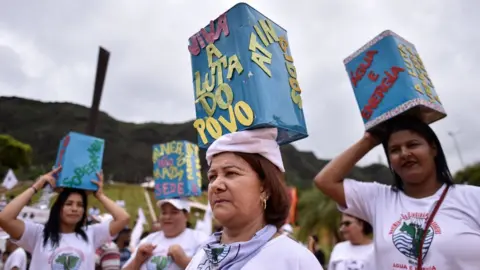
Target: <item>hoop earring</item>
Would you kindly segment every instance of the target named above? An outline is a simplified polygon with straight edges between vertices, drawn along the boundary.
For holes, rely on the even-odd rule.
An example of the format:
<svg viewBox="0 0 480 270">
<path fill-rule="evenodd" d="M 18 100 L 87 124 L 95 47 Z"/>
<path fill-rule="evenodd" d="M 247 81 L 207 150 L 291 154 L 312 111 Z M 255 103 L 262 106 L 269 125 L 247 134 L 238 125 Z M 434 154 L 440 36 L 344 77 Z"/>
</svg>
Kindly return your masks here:
<svg viewBox="0 0 480 270">
<path fill-rule="evenodd" d="M 263 209 L 266 210 L 267 204 L 267 198 L 263 198 L 262 203 L 263 201 Z"/>
</svg>

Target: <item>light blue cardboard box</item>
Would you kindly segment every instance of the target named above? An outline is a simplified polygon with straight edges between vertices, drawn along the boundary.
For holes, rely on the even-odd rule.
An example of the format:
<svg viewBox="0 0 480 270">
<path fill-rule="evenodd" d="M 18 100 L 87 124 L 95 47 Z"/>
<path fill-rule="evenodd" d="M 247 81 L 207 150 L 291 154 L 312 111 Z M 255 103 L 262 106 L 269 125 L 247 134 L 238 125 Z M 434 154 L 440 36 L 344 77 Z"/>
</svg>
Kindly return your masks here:
<svg viewBox="0 0 480 270">
<path fill-rule="evenodd" d="M 199 148 L 196 144 L 186 141 L 172 141 L 168 143 L 153 145 L 153 153 L 152 157 L 153 165 L 153 176 L 155 180 L 155 185 L 154 192 L 156 200 L 184 197 L 197 196 L 201 196 L 201 168 L 199 156 Z"/>
<path fill-rule="evenodd" d="M 287 37 L 287 31 L 247 4 L 239 3 L 234 6 L 190 38 L 188 47 L 191 57 L 196 114 L 196 119 L 193 124 L 198 133 L 198 145 L 202 148 L 207 148 L 211 143 L 222 135 L 242 130 L 269 127 L 277 127 L 279 132 L 277 142 L 281 145 L 308 137 L 303 108 L 300 87 L 296 70 Z"/>
<path fill-rule="evenodd" d="M 91 182 L 91 180 L 98 180 L 96 173 L 102 169 L 102 165 L 104 149 L 104 140 L 102 139 L 74 132 L 69 132 L 60 142 L 60 143 L 55 164 L 56 167 L 62 164 L 62 169 L 55 179 L 57 179 L 56 183 L 57 187 L 64 187 L 81 189 L 94 191 L 98 189 L 97 185 Z"/>
<path fill-rule="evenodd" d="M 383 32 L 343 61 L 350 79 L 366 130 L 374 129 L 386 121 L 400 114 L 407 113 L 416 115 L 429 124 L 444 118 L 446 114 L 435 89 L 428 75 L 424 65 L 413 44 L 389 30 Z"/>
</svg>

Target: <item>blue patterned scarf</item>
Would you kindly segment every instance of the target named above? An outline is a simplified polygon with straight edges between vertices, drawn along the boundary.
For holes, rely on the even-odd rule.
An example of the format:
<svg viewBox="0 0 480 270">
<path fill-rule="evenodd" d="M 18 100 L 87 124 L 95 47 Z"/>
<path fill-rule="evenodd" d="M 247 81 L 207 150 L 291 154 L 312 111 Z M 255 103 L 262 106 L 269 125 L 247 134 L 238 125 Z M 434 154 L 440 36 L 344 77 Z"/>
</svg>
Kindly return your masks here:
<svg viewBox="0 0 480 270">
<path fill-rule="evenodd" d="M 197 269 L 200 270 L 240 270 L 250 259 L 254 257 L 269 240 L 274 236 L 277 231 L 276 227 L 272 225 L 267 225 L 256 233 L 251 240 L 244 242 L 240 242 L 228 244 L 224 244 L 220 243 L 222 232 L 216 232 L 209 238 L 206 244 L 203 248 L 206 254 Z"/>
</svg>

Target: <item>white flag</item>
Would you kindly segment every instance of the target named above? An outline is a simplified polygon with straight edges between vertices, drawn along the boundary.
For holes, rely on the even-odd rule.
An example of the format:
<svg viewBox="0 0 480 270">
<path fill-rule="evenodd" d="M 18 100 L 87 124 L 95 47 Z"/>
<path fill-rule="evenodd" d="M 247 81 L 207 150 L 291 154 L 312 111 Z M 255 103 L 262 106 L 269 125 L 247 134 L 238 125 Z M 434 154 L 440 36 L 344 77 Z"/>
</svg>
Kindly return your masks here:
<svg viewBox="0 0 480 270">
<path fill-rule="evenodd" d="M 130 242 L 130 249 L 134 251 L 140 241 L 140 238 L 143 232 L 143 227 L 144 225 L 147 221 L 143 211 L 141 207 L 138 210 L 138 216 L 137 221 L 131 233 Z"/>
<path fill-rule="evenodd" d="M 3 181 L 2 186 L 6 188 L 8 190 L 12 189 L 18 182 L 17 178 L 16 177 L 11 169 L 10 168 L 6 175 Z"/>
</svg>

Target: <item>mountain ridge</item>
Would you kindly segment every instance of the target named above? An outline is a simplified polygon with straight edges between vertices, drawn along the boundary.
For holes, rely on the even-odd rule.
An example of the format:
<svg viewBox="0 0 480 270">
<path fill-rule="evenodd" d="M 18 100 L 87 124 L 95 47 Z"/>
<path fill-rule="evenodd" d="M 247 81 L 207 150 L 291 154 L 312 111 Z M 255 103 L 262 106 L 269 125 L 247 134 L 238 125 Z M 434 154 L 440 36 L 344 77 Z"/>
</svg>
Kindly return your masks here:
<svg viewBox="0 0 480 270">
<path fill-rule="evenodd" d="M 100 111 L 95 136 L 106 140 L 103 165 L 106 176 L 119 182 L 140 183 L 144 181 L 146 176 L 152 175 L 152 164 L 151 159 L 152 145 L 175 140 L 185 140 L 196 143 L 197 135 L 191 121 L 183 123 L 157 123 L 153 122 L 135 123 L 124 122 L 115 118 L 104 112 Z M 16 97 L 1 96 L 0 101 L 0 134 L 8 134 L 19 140 L 32 146 L 33 150 L 33 165 L 51 166 L 55 159 L 60 139 L 70 131 L 85 132 L 89 114 L 89 108 L 81 105 L 69 102 L 47 102 Z M 281 146 L 282 155 L 286 170 L 287 183 L 302 189 L 311 187 L 313 178 L 329 161 L 319 158 L 311 151 L 299 151 L 292 145 Z M 391 184 L 393 179 L 388 168 L 380 164 L 374 164 L 364 167 L 356 167 L 350 172 L 349 177 L 362 181 L 374 181 Z M 203 173 L 206 169 L 205 151 L 201 149 L 200 154 Z M 205 187 L 205 176 L 203 182 Z"/>
</svg>

